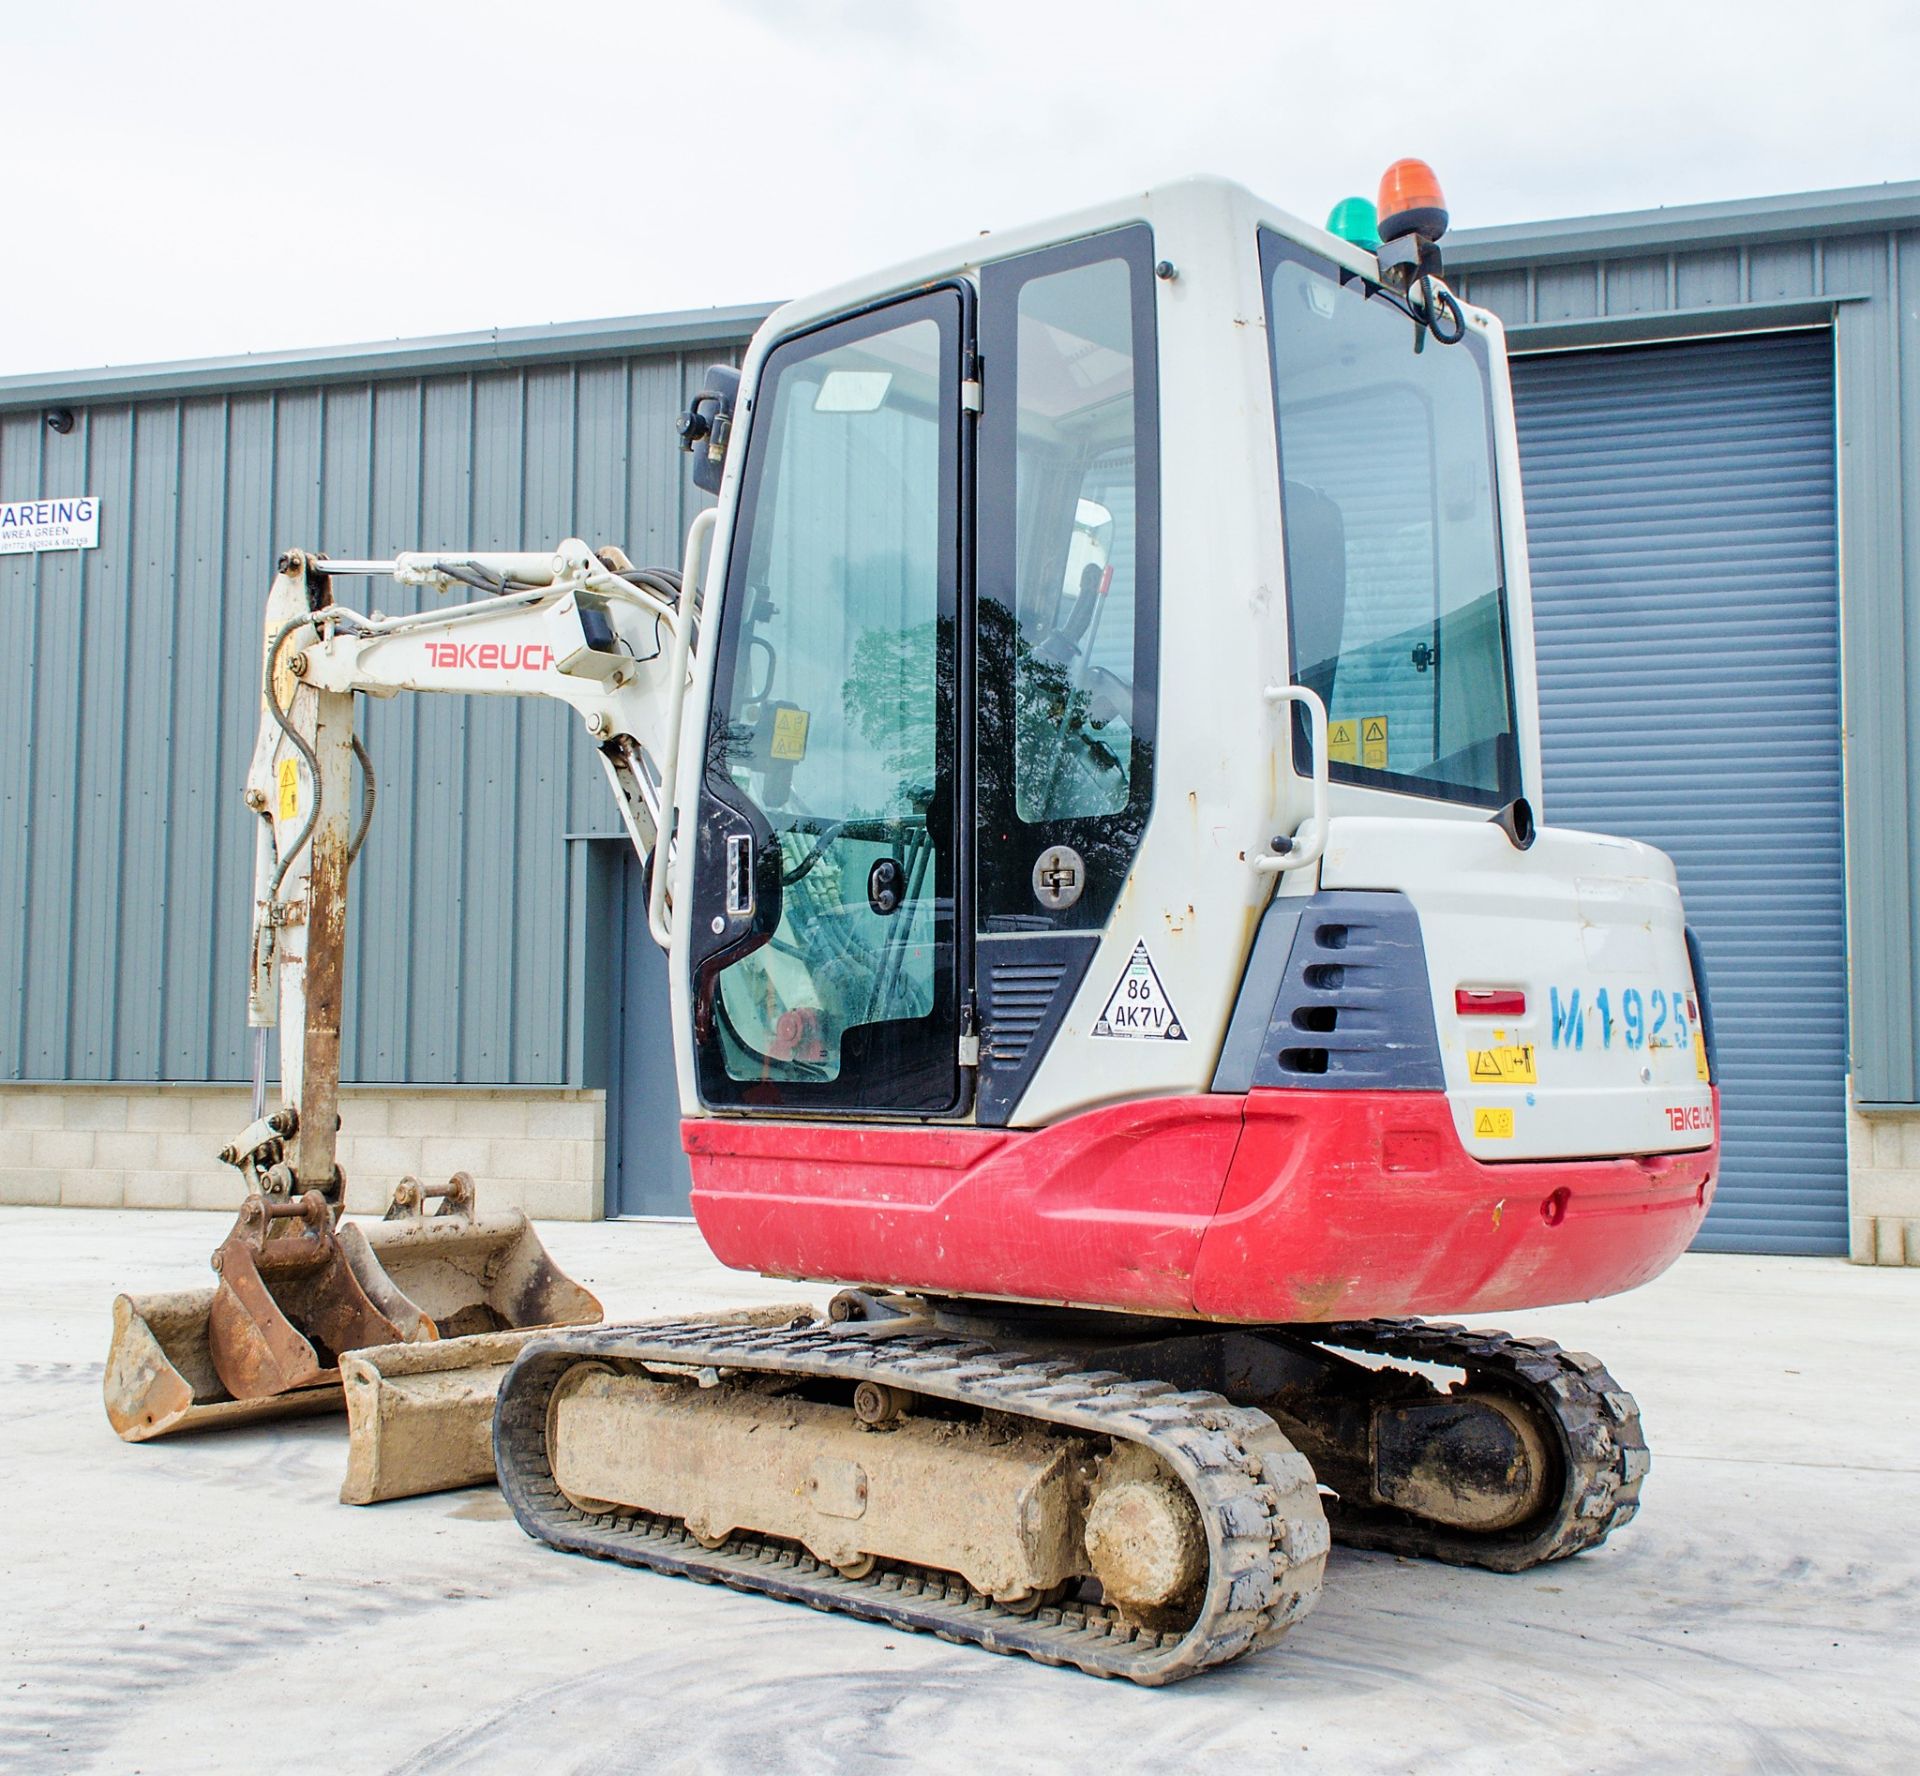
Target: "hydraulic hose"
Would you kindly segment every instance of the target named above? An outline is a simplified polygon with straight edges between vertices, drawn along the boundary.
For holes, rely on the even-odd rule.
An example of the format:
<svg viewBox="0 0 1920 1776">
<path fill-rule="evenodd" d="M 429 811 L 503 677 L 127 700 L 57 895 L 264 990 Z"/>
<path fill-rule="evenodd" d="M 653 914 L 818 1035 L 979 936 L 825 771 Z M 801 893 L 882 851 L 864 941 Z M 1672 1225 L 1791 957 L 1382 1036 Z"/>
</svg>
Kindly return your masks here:
<svg viewBox="0 0 1920 1776">
<path fill-rule="evenodd" d="M 310 837 L 318 818 L 320 773 L 317 757 L 308 742 L 293 727 L 279 701 L 275 684 L 275 671 L 280 653 L 287 639 L 298 629 L 310 625 L 312 616 L 302 615 L 284 624 L 267 648 L 264 678 L 264 701 L 277 726 L 306 764 L 314 789 L 307 815 L 290 845 L 280 852 L 267 894 L 269 905 L 275 900 L 293 859 Z"/>
<path fill-rule="evenodd" d="M 303 736 L 294 728 L 278 698 L 274 677 L 279 654 L 294 631 L 311 623 L 311 616 L 302 616 L 284 624 L 268 648 L 263 690 L 266 704 L 277 726 L 306 764 L 313 787 L 308 813 L 293 841 L 279 855 L 268 893 L 269 902 L 275 899 L 294 858 L 310 837 L 320 810 L 320 775 L 317 756 Z M 361 769 L 363 784 L 363 808 L 347 854 L 349 866 L 357 859 L 368 832 L 377 796 L 377 776 L 369 753 L 357 732 L 352 739 L 352 749 Z"/>
<path fill-rule="evenodd" d="M 370 826 L 377 794 L 376 773 L 369 753 L 356 731 L 352 739 L 352 749 L 362 771 L 363 787 L 363 805 L 361 815 L 347 853 L 349 867 L 356 861 Z"/>
</svg>

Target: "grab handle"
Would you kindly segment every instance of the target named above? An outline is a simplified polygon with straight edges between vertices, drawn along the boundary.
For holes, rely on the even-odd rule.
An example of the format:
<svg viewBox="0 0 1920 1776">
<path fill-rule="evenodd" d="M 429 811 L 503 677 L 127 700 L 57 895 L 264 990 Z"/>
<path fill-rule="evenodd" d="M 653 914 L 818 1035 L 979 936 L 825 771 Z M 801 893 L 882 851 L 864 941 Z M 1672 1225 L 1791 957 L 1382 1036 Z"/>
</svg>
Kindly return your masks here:
<svg viewBox="0 0 1920 1776">
<path fill-rule="evenodd" d="M 660 767 L 661 785 L 648 905 L 649 930 L 662 949 L 670 945 L 671 929 L 667 915 L 668 859 L 678 816 L 676 797 L 681 728 L 694 635 L 696 606 L 710 538 L 719 518 L 717 506 L 698 512 L 689 528 L 684 550 L 681 588 L 669 675 L 669 705 Z"/>
<path fill-rule="evenodd" d="M 1312 806 L 1306 834 L 1273 840 L 1276 847 L 1282 844 L 1287 848 L 1254 858 L 1254 869 L 1263 874 L 1274 875 L 1312 865 L 1323 855 L 1328 835 L 1330 782 L 1328 752 L 1328 713 L 1318 693 L 1305 686 L 1268 685 L 1263 693 L 1267 702 L 1279 709 L 1298 704 L 1307 710 L 1312 754 Z"/>
</svg>

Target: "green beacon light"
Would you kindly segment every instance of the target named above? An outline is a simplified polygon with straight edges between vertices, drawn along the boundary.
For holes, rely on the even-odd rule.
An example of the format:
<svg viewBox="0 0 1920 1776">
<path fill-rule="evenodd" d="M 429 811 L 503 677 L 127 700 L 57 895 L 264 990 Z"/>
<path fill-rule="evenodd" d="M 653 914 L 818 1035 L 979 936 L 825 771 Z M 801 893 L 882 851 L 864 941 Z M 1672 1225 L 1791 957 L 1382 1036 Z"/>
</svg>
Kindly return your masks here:
<svg viewBox="0 0 1920 1776">
<path fill-rule="evenodd" d="M 1377 212 L 1373 203 L 1361 196 L 1349 196 L 1338 202 L 1330 213 L 1326 226 L 1329 233 L 1369 251 L 1376 251 L 1380 245 Z"/>
</svg>

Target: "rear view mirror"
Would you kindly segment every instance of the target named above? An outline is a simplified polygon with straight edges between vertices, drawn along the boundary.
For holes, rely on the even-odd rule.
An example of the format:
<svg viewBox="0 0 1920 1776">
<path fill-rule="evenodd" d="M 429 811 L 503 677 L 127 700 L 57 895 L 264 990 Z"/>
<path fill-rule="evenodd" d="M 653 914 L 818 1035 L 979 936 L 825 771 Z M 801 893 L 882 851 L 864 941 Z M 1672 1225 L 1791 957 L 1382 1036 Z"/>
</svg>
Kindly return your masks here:
<svg viewBox="0 0 1920 1776">
<path fill-rule="evenodd" d="M 682 447 L 692 455 L 692 480 L 698 489 L 717 496 L 720 490 L 732 417 L 740 381 L 740 371 L 728 365 L 709 365 L 706 370 L 702 386 L 676 424 Z"/>
</svg>

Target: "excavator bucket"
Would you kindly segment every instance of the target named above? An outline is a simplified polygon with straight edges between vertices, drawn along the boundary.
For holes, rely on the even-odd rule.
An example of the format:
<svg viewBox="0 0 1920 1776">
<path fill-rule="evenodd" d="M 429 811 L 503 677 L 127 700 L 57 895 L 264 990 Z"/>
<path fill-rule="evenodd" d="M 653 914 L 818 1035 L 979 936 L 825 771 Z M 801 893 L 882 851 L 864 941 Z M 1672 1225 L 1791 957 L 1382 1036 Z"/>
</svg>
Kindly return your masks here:
<svg viewBox="0 0 1920 1776">
<path fill-rule="evenodd" d="M 330 1207 L 318 1191 L 310 1191 L 294 1202 L 272 1202 L 257 1194 L 248 1197 L 232 1232 L 211 1259 L 220 1279 L 210 1310 L 208 1344 L 213 1366 L 226 1389 L 238 1402 L 268 1398 L 314 1385 L 337 1371 L 338 1352 L 404 1337 L 400 1323 L 382 1313 L 362 1286 L 335 1231 Z M 298 1217 L 299 1226 L 276 1233 L 274 1223 Z"/>
<path fill-rule="evenodd" d="M 372 1296 L 399 1328 L 391 1338 L 359 1341 L 363 1344 L 418 1341 L 409 1315 L 423 1316 L 432 1328 L 428 1335 L 445 1341 L 530 1327 L 595 1323 L 603 1316 L 600 1302 L 556 1266 L 521 1211 L 477 1215 L 473 1179 L 461 1171 L 445 1186 L 424 1188 L 413 1178 L 402 1179 L 382 1223 L 343 1225 L 340 1242 L 355 1274 L 373 1279 Z M 443 1198 L 436 1215 L 424 1214 L 424 1200 Z M 382 1295 L 382 1278 L 398 1297 Z"/>
<path fill-rule="evenodd" d="M 287 1202 L 251 1193 L 211 1262 L 220 1279 L 216 1287 L 147 1295 L 121 1295 L 114 1303 L 114 1330 L 104 1377 L 105 1404 L 112 1428 L 126 1441 L 144 1441 L 173 1432 L 339 1408 L 338 1352 L 358 1346 L 433 1334 L 417 1313 L 402 1308 L 397 1321 L 376 1307 L 332 1224 L 331 1210 L 316 1191 Z M 398 1300 L 373 1277 L 378 1293 Z"/>
<path fill-rule="evenodd" d="M 364 1504 L 489 1483 L 495 1478 L 492 1426 L 495 1401 L 502 1382 L 524 1345 L 549 1329 L 531 1328 L 512 1332 L 481 1333 L 451 1341 L 394 1345 L 357 1351 L 344 1358 L 341 1367 L 350 1430 L 348 1471 L 340 1495 L 343 1503 Z M 702 1323 L 783 1327 L 811 1320 L 814 1310 L 802 1302 L 702 1315 Z"/>
<path fill-rule="evenodd" d="M 535 1327 L 517 1331 L 477 1333 L 446 1341 L 391 1345 L 353 1352 L 342 1360 L 341 1375 L 349 1424 L 349 1466 L 340 1494 L 343 1503 L 366 1504 L 492 1482 L 495 1472 L 491 1437 L 494 1402 L 503 1379 L 525 1342 L 548 1329 Z"/>
<path fill-rule="evenodd" d="M 343 1408 L 340 1363 L 345 1353 L 371 1346 L 432 1346 L 440 1374 L 489 1361 L 469 1335 L 598 1322 L 601 1304 L 554 1265 L 524 1214 L 475 1215 L 473 1180 L 463 1173 L 433 1190 L 404 1179 L 383 1222 L 333 1224 L 329 1207 L 315 1191 L 285 1202 L 252 1194 L 212 1261 L 220 1279 L 216 1288 L 117 1298 L 104 1386 L 108 1419 L 122 1439 L 139 1442 L 176 1432 Z M 429 1197 L 445 1199 L 432 1218 L 422 1212 Z"/>
<path fill-rule="evenodd" d="M 112 1427 L 124 1441 L 139 1442 L 187 1429 L 211 1429 L 274 1418 L 338 1410 L 342 1404 L 337 1378 L 326 1374 L 307 1386 L 275 1396 L 239 1401 L 227 1391 L 212 1362 L 208 1332 L 216 1290 L 211 1288 L 118 1296 L 113 1305 L 113 1333 L 104 1378 L 105 1407 Z"/>
</svg>

